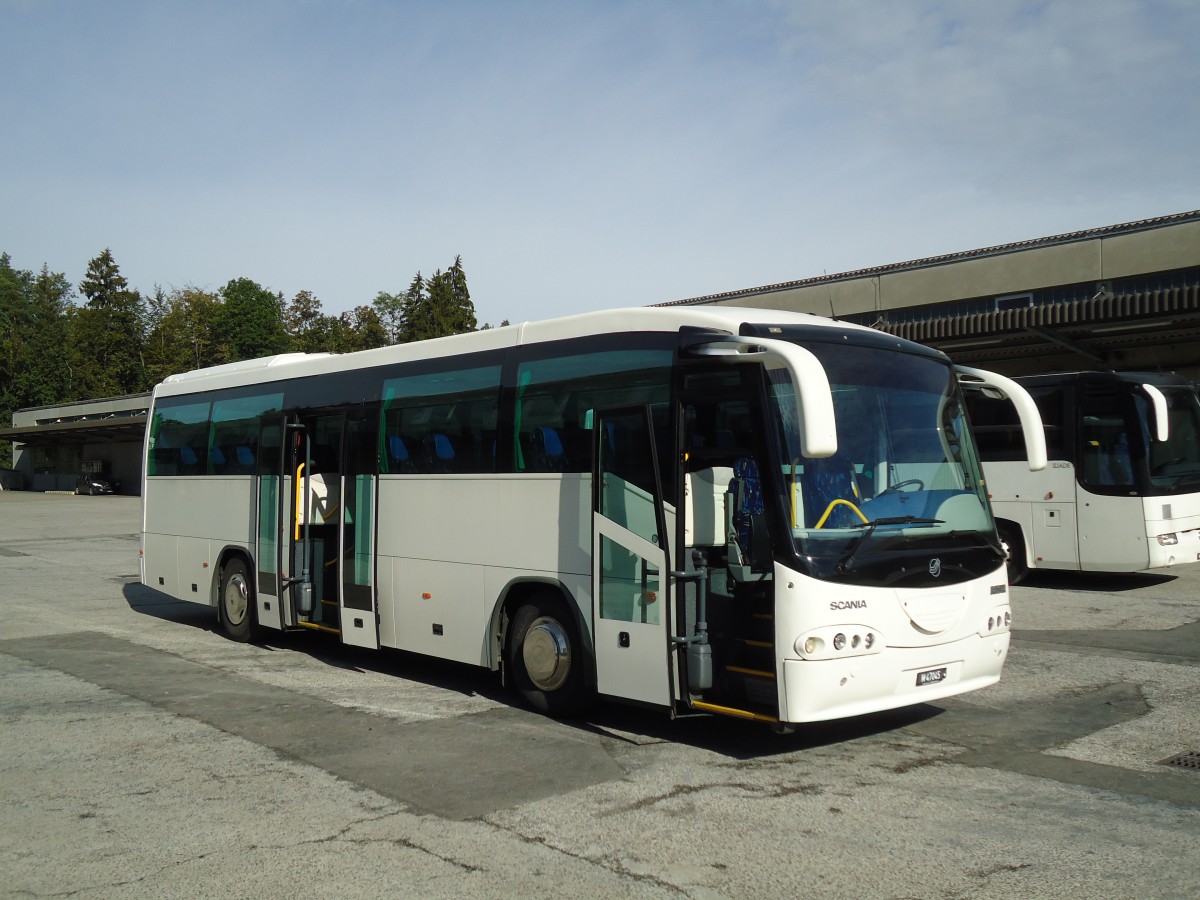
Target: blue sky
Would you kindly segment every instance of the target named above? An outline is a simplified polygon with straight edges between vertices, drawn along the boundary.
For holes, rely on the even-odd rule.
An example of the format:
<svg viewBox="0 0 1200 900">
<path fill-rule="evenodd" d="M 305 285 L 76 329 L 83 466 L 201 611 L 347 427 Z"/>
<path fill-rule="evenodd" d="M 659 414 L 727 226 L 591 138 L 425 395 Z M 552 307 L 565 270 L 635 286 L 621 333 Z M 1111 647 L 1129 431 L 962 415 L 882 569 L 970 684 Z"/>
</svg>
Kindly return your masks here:
<svg viewBox="0 0 1200 900">
<path fill-rule="evenodd" d="M 0 0 L 0 199 L 0 246 L 18 268 L 60 271 L 77 284 L 89 260 L 108 246 L 132 287 L 217 289 L 234 277 L 248 277 L 288 297 L 309 289 L 334 313 L 405 288 L 415 272 L 445 268 L 461 253 L 480 322 L 518 321 L 625 305 L 643 305 L 1200 209 L 1200 2 L 1181 0 L 988 1 L 546 0 L 127 2 Z"/>
</svg>

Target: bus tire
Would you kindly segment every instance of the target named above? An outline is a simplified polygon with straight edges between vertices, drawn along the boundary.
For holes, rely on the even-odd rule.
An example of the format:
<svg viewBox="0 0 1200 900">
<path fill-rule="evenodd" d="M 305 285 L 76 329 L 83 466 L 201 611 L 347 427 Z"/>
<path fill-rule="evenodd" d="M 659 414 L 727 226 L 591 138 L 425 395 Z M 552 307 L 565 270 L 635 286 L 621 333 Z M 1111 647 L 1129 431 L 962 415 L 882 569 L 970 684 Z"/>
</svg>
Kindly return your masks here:
<svg viewBox="0 0 1200 900">
<path fill-rule="evenodd" d="M 506 661 L 512 684 L 530 706 L 551 716 L 566 717 L 584 712 L 590 704 L 590 693 L 585 682 L 582 646 L 574 621 L 557 595 L 549 591 L 541 591 L 522 602 L 510 623 L 506 644 Z"/>
<path fill-rule="evenodd" d="M 999 535 L 1008 547 L 1008 554 L 1006 563 L 1009 585 L 1015 585 L 1021 583 L 1028 574 L 1029 570 L 1026 558 L 1025 545 L 1022 533 L 1018 526 L 1004 524 L 998 524 Z"/>
<path fill-rule="evenodd" d="M 253 590 L 244 561 L 239 558 L 233 558 L 226 563 L 223 569 L 219 599 L 219 617 L 224 631 L 232 639 L 239 642 L 247 642 L 252 638 L 255 612 L 255 599 Z"/>
</svg>

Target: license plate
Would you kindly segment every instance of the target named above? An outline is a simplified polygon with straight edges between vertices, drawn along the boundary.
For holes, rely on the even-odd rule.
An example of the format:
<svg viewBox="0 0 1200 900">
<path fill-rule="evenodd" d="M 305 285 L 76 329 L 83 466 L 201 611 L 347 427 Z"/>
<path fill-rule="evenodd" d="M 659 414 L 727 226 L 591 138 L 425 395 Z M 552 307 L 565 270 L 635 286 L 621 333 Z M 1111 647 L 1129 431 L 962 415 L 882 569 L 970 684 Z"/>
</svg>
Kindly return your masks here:
<svg viewBox="0 0 1200 900">
<path fill-rule="evenodd" d="M 943 682 L 947 676 L 947 668 L 940 668 L 932 670 L 921 672 L 916 675 L 916 686 L 923 686 Z"/>
</svg>

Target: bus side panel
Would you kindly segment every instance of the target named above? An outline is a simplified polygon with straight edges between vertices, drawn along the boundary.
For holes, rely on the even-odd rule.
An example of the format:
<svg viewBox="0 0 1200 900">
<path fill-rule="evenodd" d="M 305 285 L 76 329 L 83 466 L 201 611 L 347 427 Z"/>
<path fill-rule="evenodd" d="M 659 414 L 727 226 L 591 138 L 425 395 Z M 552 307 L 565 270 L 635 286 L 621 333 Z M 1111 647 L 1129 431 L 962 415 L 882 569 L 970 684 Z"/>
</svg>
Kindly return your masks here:
<svg viewBox="0 0 1200 900">
<path fill-rule="evenodd" d="M 178 572 L 178 538 L 173 535 L 146 533 L 144 537 L 144 559 L 145 584 L 176 599 L 180 599 Z"/>
<path fill-rule="evenodd" d="M 146 521 L 154 523 L 155 533 L 207 538 L 216 541 L 249 545 L 253 533 L 251 521 L 255 511 L 255 499 L 253 495 L 253 480 L 249 476 L 224 478 L 211 476 L 148 479 L 146 498 Z"/>
<path fill-rule="evenodd" d="M 985 465 L 986 479 L 995 517 L 1015 522 L 1020 526 L 1028 547 L 1027 564 L 1032 568 L 1079 570 L 1075 470 L 1070 462 L 1052 460 L 1044 471 L 1030 472 L 1025 461 L 1004 461 L 990 462 Z"/>
<path fill-rule="evenodd" d="M 205 538 L 183 536 L 178 539 L 178 570 L 179 598 L 212 605 L 214 596 L 213 580 L 216 576 L 216 564 L 212 557 L 212 549 L 215 543 Z"/>
<path fill-rule="evenodd" d="M 381 644 L 474 664 L 491 665 L 490 627 L 498 593 L 515 580 L 575 583 L 590 578 L 591 476 L 584 474 L 539 474 L 533 475 L 381 476 L 379 492 L 379 565 Z M 590 621 L 590 609 L 582 618 Z"/>
<path fill-rule="evenodd" d="M 1143 498 L 1112 496 L 1094 494 L 1079 485 L 1078 498 L 1080 561 L 1083 571 L 1129 572 L 1146 570 L 1150 563 L 1144 516 Z"/>
<path fill-rule="evenodd" d="M 415 559 L 389 559 L 394 574 L 392 582 L 396 646 L 402 650 L 478 665 L 490 606 L 483 596 L 484 571 L 482 566 Z"/>
<path fill-rule="evenodd" d="M 251 522 L 254 512 L 251 478 L 188 477 L 148 478 L 144 498 L 147 522 L 153 523 L 155 531 L 145 533 L 145 565 L 148 585 L 177 598 L 212 604 L 211 586 L 216 575 L 217 560 L 211 554 L 233 543 L 248 549 L 251 545 Z"/>
</svg>

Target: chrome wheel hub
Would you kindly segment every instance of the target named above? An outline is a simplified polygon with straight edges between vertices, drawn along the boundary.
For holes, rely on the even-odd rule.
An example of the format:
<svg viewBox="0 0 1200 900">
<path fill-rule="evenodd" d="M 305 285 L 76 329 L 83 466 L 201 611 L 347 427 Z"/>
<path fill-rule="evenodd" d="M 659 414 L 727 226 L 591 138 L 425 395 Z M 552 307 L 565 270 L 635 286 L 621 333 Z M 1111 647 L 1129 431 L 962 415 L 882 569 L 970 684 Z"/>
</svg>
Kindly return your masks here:
<svg viewBox="0 0 1200 900">
<path fill-rule="evenodd" d="M 248 587 L 244 577 L 239 574 L 232 577 L 226 585 L 224 593 L 224 609 L 227 620 L 234 625 L 240 624 L 245 618 L 248 607 Z"/>
<path fill-rule="evenodd" d="M 570 643 L 564 627 L 553 617 L 540 617 L 533 622 L 525 636 L 522 647 L 522 655 L 526 672 L 536 688 L 543 691 L 552 691 L 562 687 L 570 673 L 571 655 Z"/>
</svg>

